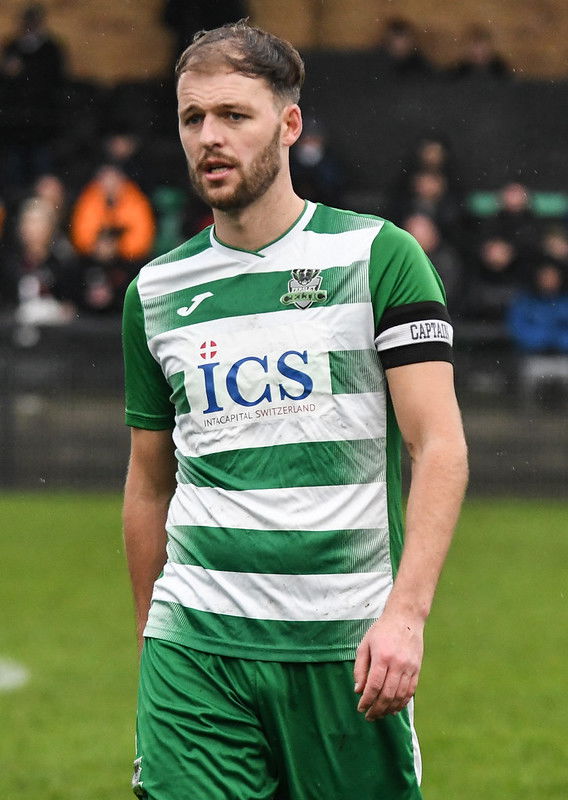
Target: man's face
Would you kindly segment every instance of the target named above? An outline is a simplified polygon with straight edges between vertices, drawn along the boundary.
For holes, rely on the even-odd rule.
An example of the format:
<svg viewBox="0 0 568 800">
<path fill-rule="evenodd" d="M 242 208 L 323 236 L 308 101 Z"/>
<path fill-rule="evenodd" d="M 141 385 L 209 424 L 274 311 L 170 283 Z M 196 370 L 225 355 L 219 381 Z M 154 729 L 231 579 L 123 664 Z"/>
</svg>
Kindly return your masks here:
<svg viewBox="0 0 568 800">
<path fill-rule="evenodd" d="M 213 208 L 225 211 L 239 210 L 246 207 L 263 195 L 275 181 L 283 165 L 283 153 L 280 142 L 281 130 L 281 114 L 273 94 L 264 79 L 252 78 L 233 71 L 221 70 L 210 73 L 189 70 L 181 75 L 177 89 L 180 139 L 187 159 L 191 182 L 201 198 Z"/>
</svg>

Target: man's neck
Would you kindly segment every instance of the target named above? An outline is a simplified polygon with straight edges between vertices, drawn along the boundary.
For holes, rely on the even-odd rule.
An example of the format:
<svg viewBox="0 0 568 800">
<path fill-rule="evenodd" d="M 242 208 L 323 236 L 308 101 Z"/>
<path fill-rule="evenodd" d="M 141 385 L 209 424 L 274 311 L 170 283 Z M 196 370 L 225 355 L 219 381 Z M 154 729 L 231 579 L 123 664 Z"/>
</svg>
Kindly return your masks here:
<svg viewBox="0 0 568 800">
<path fill-rule="evenodd" d="M 299 217 L 304 207 L 304 200 L 294 193 L 291 185 L 287 191 L 280 192 L 273 186 L 257 201 L 243 209 L 231 213 L 214 209 L 215 233 L 218 239 L 224 244 L 235 248 L 252 251 L 259 250 L 277 239 L 289 229 Z"/>
</svg>

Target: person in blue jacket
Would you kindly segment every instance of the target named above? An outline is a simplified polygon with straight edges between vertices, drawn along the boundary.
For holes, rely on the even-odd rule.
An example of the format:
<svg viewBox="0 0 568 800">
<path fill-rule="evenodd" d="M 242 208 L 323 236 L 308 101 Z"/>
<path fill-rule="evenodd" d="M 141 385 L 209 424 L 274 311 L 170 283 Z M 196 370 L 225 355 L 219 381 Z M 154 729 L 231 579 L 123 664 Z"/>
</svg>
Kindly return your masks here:
<svg viewBox="0 0 568 800">
<path fill-rule="evenodd" d="M 520 294 L 512 301 L 507 318 L 509 331 L 515 343 L 526 353 L 551 354 L 568 354 L 568 292 L 566 271 L 559 265 L 550 261 L 540 263 L 533 275 L 532 284 L 529 290 Z"/>
</svg>

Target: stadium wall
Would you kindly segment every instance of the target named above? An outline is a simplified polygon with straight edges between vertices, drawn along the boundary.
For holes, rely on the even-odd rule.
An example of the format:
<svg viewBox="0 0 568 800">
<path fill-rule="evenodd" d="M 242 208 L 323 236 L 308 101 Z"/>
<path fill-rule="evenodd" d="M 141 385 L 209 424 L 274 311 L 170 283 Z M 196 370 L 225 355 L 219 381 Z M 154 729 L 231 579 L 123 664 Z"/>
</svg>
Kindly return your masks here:
<svg viewBox="0 0 568 800">
<path fill-rule="evenodd" d="M 465 30 L 472 24 L 483 24 L 493 32 L 496 47 L 521 77 L 561 77 L 566 75 L 568 60 L 568 17 L 564 0 L 479 0 L 475 3 L 466 3 L 455 0 L 407 0 L 403 3 L 390 0 L 306 0 L 248 0 L 253 21 L 289 39 L 302 49 L 357 49 L 370 47 L 379 39 L 382 22 L 394 16 L 404 16 L 416 25 L 421 44 L 427 56 L 442 67 L 457 59 Z M 109 81 L 167 76 L 171 59 L 172 36 L 161 23 L 163 0 L 129 0 L 112 4 L 91 0 L 43 0 L 49 12 L 49 26 L 67 46 L 73 77 Z M 0 39 L 9 38 L 15 29 L 15 22 L 28 0 L 2 0 L 0 7 Z"/>
</svg>

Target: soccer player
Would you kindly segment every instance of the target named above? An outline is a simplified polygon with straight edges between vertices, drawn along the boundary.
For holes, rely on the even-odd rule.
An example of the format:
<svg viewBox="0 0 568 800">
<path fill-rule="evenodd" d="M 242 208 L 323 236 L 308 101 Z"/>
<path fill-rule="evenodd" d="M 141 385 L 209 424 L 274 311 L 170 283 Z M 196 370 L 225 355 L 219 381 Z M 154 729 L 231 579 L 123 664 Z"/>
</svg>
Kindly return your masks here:
<svg viewBox="0 0 568 800">
<path fill-rule="evenodd" d="M 386 220 L 324 207 L 294 194 L 287 157 L 303 126 L 298 101 L 304 72 L 301 58 L 291 45 L 243 21 L 201 34 L 182 54 L 177 67 L 180 136 L 193 186 L 213 209 L 214 225 L 143 268 L 127 294 L 124 315 L 127 423 L 132 427 L 132 451 L 125 492 L 125 539 L 142 643 L 134 791 L 148 800 L 353 800 L 418 800 L 421 767 L 411 708 L 422 661 L 423 630 L 462 499 L 466 477 L 465 443 L 453 388 L 450 326 L 439 278 L 414 239 Z M 412 475 L 404 537 L 401 514 L 400 439 L 411 453 Z"/>
</svg>

